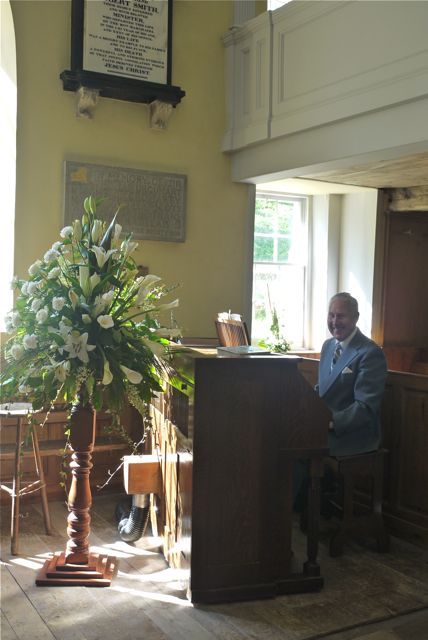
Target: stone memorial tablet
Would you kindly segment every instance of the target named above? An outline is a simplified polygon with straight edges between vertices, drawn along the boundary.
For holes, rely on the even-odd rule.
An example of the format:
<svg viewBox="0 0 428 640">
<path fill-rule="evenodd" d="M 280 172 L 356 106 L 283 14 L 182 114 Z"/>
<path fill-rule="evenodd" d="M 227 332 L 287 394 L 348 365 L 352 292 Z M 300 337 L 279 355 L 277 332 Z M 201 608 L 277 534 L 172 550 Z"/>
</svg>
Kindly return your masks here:
<svg viewBox="0 0 428 640">
<path fill-rule="evenodd" d="M 110 221 L 118 206 L 122 207 L 118 221 L 125 233 L 132 232 L 136 239 L 176 242 L 185 242 L 186 195 L 187 177 L 181 174 L 158 172 L 67 161 L 65 161 L 65 170 L 64 224 L 69 225 L 82 214 L 83 202 L 87 196 L 106 197 L 106 203 L 101 205 L 99 209 L 100 218 Z"/>
</svg>

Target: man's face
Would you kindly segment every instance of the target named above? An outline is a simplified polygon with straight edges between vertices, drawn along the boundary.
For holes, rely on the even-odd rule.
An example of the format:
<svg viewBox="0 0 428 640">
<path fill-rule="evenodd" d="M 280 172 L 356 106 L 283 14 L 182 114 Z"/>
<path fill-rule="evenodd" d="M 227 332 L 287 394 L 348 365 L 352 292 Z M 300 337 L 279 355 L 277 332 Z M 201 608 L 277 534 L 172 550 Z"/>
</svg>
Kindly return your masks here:
<svg viewBox="0 0 428 640">
<path fill-rule="evenodd" d="M 327 321 L 328 328 L 333 337 L 334 337 L 339 341 L 343 341 L 351 334 L 355 327 L 358 320 L 358 316 L 353 315 L 348 303 L 344 300 L 336 299 L 331 304 L 329 310 Z"/>
</svg>

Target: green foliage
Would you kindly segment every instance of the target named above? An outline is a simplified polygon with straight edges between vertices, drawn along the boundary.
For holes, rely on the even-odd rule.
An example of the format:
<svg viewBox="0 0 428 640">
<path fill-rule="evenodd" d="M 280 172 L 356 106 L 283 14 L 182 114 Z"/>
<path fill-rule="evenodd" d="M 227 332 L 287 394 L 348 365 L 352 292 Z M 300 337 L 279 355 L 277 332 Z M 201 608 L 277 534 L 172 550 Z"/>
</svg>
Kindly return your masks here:
<svg viewBox="0 0 428 640">
<path fill-rule="evenodd" d="M 278 353 L 287 353 L 290 349 L 290 345 L 289 343 L 282 334 L 280 329 L 278 316 L 275 307 L 273 307 L 272 312 L 272 323 L 270 327 L 271 335 L 272 337 L 266 340 L 261 340 L 259 344 L 264 348 L 268 348 L 271 352 Z"/>
</svg>

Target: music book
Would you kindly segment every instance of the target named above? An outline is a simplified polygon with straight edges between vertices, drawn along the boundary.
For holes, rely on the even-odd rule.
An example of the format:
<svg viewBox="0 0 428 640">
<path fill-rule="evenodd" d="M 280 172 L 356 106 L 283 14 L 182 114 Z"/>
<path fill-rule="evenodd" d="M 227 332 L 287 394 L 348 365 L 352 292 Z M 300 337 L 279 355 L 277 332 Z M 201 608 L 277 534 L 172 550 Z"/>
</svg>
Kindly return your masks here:
<svg viewBox="0 0 428 640">
<path fill-rule="evenodd" d="M 245 345 L 239 346 L 217 347 L 218 354 L 226 353 L 233 355 L 245 356 L 246 355 L 266 355 L 270 354 L 270 351 L 261 347 Z"/>
</svg>

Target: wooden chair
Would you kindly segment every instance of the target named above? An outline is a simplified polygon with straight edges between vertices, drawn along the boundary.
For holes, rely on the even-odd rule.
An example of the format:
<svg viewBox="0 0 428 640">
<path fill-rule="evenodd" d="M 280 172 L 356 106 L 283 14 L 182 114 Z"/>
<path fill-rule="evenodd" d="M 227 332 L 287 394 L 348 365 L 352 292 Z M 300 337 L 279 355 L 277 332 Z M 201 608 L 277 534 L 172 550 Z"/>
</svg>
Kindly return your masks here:
<svg viewBox="0 0 428 640">
<path fill-rule="evenodd" d="M 376 539 L 378 552 L 385 552 L 389 550 L 389 536 L 384 525 L 382 513 L 383 473 L 383 463 L 386 450 L 381 449 L 376 451 L 352 456 L 335 457 L 331 455 L 326 461 L 327 467 L 331 469 L 336 476 L 339 484 L 339 501 L 334 498 L 330 499 L 332 506 L 341 512 L 342 518 L 339 526 L 330 537 L 329 548 L 330 556 L 335 557 L 342 555 L 344 540 L 354 534 L 371 535 Z M 371 490 L 371 505 L 368 513 L 358 513 L 354 501 L 354 490 L 357 482 L 364 478 L 370 478 Z"/>
<path fill-rule="evenodd" d="M 245 322 L 243 321 L 228 319 L 223 319 L 217 318 L 215 321 L 216 330 L 220 346 L 234 346 L 249 345 L 251 344 L 248 330 Z"/>
<path fill-rule="evenodd" d="M 15 408 L 13 404 L 8 408 L 0 409 L 0 416 L 16 418 L 16 431 L 15 450 L 13 472 L 13 476 L 11 480 L 11 486 L 2 483 L 0 486 L 1 490 L 7 492 L 11 498 L 11 555 L 19 555 L 19 533 L 20 511 L 20 501 L 22 497 L 39 490 L 41 499 L 46 534 L 50 535 L 52 531 L 48 503 L 46 487 L 37 434 L 37 429 L 35 425 L 31 431 L 31 437 L 33 449 L 35 472 L 33 480 L 27 482 L 22 480 L 22 473 L 21 464 L 24 453 L 23 449 L 24 431 L 23 418 L 27 418 L 29 413 L 28 409 Z"/>
</svg>

